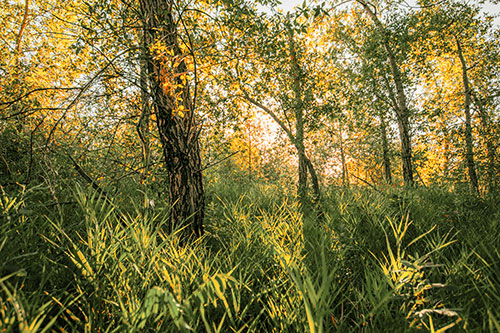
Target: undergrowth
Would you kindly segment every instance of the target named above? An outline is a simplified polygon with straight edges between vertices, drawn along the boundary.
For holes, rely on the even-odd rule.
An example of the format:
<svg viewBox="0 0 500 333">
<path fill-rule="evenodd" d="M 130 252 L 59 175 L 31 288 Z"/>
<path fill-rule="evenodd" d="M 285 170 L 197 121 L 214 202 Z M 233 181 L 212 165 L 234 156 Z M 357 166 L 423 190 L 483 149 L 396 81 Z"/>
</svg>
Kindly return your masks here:
<svg viewBox="0 0 500 333">
<path fill-rule="evenodd" d="M 223 332 L 436 331 L 456 330 L 477 331 L 500 331 L 500 240 L 498 234 L 500 211 L 495 194 L 480 198 L 439 188 L 391 189 L 380 192 L 369 189 L 327 189 L 322 199 L 324 218 L 320 221 L 299 207 L 294 196 L 277 185 L 255 182 L 236 185 L 214 183 L 208 188 L 206 234 L 194 243 L 180 246 L 177 233 L 167 234 L 168 207 L 157 200 L 154 209 L 140 204 L 141 195 L 132 191 L 112 199 L 76 185 L 69 187 L 66 202 L 54 202 L 47 188 L 2 190 L 0 202 L 0 330 L 29 332 L 44 331 Z"/>
</svg>

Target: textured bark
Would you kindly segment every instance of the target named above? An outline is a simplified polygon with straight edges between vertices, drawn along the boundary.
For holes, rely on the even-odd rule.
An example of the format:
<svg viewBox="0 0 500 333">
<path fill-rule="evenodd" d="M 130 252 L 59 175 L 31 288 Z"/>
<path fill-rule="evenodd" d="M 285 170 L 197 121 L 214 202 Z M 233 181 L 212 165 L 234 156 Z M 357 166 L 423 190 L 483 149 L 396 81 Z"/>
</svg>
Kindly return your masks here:
<svg viewBox="0 0 500 333">
<path fill-rule="evenodd" d="M 465 120 L 465 130 L 466 152 L 466 162 L 468 170 L 470 184 L 472 189 L 476 192 L 479 190 L 477 177 L 475 167 L 474 155 L 473 150 L 473 145 L 471 117 L 470 104 L 471 106 L 471 92 L 468 78 L 467 69 L 466 63 L 464 58 L 461 45 L 459 40 L 456 36 L 455 38 L 457 49 L 458 56 L 460 60 L 462 69 L 462 77 L 464 93 L 464 110 L 466 119 Z"/>
<path fill-rule="evenodd" d="M 401 143 L 401 152 L 403 175 L 405 186 L 413 186 L 414 182 L 412 162 L 412 154 L 410 130 L 409 119 L 409 111 L 407 105 L 407 101 L 400 69 L 397 63 L 395 54 L 390 46 L 389 41 L 390 37 L 387 31 L 373 10 L 371 4 L 363 0 L 357 0 L 358 3 L 362 5 L 364 9 L 382 35 L 383 39 L 383 45 L 387 55 L 390 66 L 394 84 L 396 89 L 395 107 Z M 391 91 L 390 87 L 387 88 Z"/>
<path fill-rule="evenodd" d="M 181 79 L 182 73 L 188 72 L 184 56 L 179 46 L 173 10 L 174 0 L 139 0 L 143 19 L 145 46 L 148 53 L 148 68 L 151 93 L 160 139 L 162 144 L 166 167 L 169 175 L 169 199 L 171 207 L 170 216 L 170 232 L 184 226 L 183 235 L 199 237 L 203 232 L 204 206 L 204 191 L 202 177 L 202 169 L 198 137 L 199 131 L 196 121 L 189 86 Z M 158 42 L 166 47 L 177 61 L 177 65 L 167 68 L 164 61 L 157 55 L 153 54 L 152 49 L 153 44 Z M 170 76 L 171 80 L 170 87 L 166 87 L 166 75 Z M 179 104 L 183 107 L 181 115 L 179 111 Z"/>
</svg>

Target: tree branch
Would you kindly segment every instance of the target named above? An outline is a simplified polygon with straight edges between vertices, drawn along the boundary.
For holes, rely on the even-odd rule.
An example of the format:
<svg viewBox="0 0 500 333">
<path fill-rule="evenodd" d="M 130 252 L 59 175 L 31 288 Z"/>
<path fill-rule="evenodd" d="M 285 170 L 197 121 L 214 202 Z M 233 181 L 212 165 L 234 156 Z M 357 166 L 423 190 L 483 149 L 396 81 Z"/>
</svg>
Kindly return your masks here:
<svg viewBox="0 0 500 333">
<path fill-rule="evenodd" d="M 265 112 L 270 116 L 271 116 L 276 123 L 284 130 L 290 139 L 294 144 L 295 140 L 295 137 L 292 132 L 290 128 L 288 128 L 284 122 L 279 119 L 277 115 L 272 110 L 251 97 L 250 97 L 246 91 L 242 88 L 243 94 L 244 95 L 237 95 L 237 96 L 242 98 L 247 101 L 256 106 Z"/>
</svg>

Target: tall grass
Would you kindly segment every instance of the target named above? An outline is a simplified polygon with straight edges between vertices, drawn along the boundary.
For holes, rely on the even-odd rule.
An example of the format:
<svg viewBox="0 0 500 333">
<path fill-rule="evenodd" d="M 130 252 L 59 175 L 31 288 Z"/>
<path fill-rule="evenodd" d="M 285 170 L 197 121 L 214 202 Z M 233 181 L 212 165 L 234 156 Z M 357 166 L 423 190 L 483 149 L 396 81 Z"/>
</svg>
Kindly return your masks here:
<svg viewBox="0 0 500 333">
<path fill-rule="evenodd" d="M 97 331 L 290 332 L 403 331 L 424 330 L 440 332 L 450 330 L 499 331 L 500 309 L 499 285 L 500 255 L 498 234 L 494 232 L 500 213 L 493 197 L 477 198 L 436 188 L 410 190 L 391 189 L 381 193 L 366 189 L 329 189 L 324 196 L 325 219 L 318 221 L 298 207 L 293 194 L 275 185 L 256 182 L 232 186 L 222 183 L 211 184 L 207 207 L 206 234 L 195 243 L 180 246 L 177 233 L 167 234 L 168 208 L 157 201 L 155 209 L 145 208 L 140 203 L 140 196 L 133 193 L 110 199 L 91 191 L 74 186 L 66 204 L 55 205 L 44 203 L 50 195 L 42 188 L 25 191 L 2 192 L 0 235 L 0 288 L 0 329 L 8 331 L 61 331 L 90 332 Z"/>
</svg>

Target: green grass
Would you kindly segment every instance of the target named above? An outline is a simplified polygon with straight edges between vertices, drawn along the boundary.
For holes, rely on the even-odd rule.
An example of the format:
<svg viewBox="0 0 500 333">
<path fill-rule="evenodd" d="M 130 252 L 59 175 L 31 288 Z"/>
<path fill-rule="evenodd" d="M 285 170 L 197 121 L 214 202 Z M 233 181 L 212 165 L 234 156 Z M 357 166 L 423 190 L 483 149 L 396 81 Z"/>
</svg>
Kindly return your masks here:
<svg viewBox="0 0 500 333">
<path fill-rule="evenodd" d="M 333 188 L 326 190 L 323 199 L 325 217 L 321 222 L 298 207 L 292 192 L 275 185 L 254 181 L 231 186 L 220 183 L 210 184 L 207 195 L 206 235 L 195 243 L 180 247 L 177 234 L 165 234 L 163 226 L 168 221 L 168 207 L 158 201 L 154 210 L 141 207 L 139 193 L 108 199 L 74 185 L 59 196 L 67 198 L 64 204 L 54 205 L 49 190 L 42 187 L 28 189 L 12 189 L 1 194 L 0 217 L 0 331 L 73 331 L 78 332 L 109 331 L 151 332 L 164 331 L 250 332 L 443 331 L 500 331 L 500 240 L 498 235 L 500 216 L 499 198 L 493 194 L 478 199 L 466 193 L 454 193 L 441 188 L 387 189 L 383 193 L 364 188 L 348 190 Z"/>
</svg>

